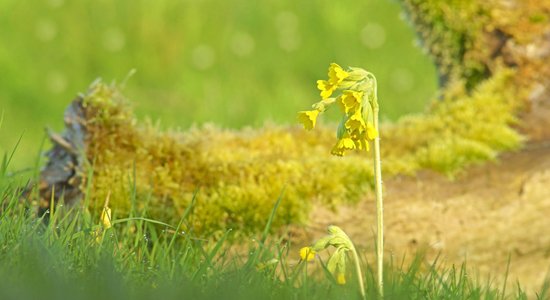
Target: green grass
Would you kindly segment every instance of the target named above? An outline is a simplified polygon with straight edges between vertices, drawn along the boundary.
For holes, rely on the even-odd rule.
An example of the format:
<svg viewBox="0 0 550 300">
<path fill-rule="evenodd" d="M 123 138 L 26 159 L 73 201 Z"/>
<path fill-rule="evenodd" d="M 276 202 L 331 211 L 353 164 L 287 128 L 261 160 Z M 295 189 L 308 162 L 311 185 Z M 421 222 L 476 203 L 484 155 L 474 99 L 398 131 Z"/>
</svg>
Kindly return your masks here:
<svg viewBox="0 0 550 300">
<path fill-rule="evenodd" d="M 414 43 L 415 36 L 412 28 L 399 17 L 401 10 L 397 2 L 387 0 L 358 2 L 353 0 L 332 1 L 328 0 L 308 1 L 274 0 L 251 2 L 247 0 L 141 1 L 78 1 L 46 0 L 30 1 L 0 0 L 0 35 L 6 42 L 0 44 L 0 111 L 5 111 L 7 129 L 0 133 L 0 151 L 5 151 L 24 133 L 22 144 L 12 167 L 26 167 L 34 156 L 46 125 L 61 130 L 63 109 L 77 93 L 83 92 L 94 79 L 101 77 L 108 82 L 112 80 L 122 81 L 131 69 L 137 69 L 136 73 L 127 83 L 124 93 L 135 103 L 138 116 L 162 120 L 162 126 L 187 128 L 195 123 L 213 122 L 223 127 L 262 126 L 266 120 L 281 123 L 295 123 L 295 112 L 306 108 L 319 97 L 314 81 L 323 77 L 330 62 L 337 62 L 344 66 L 359 66 L 372 71 L 378 77 L 380 101 L 385 118 L 393 119 L 408 113 L 422 111 L 437 89 L 434 66 Z"/>
<path fill-rule="evenodd" d="M 169 224 L 147 219 L 147 211 L 134 211 L 130 218 L 120 219 L 113 216 L 113 227 L 103 230 L 99 217 L 81 209 L 60 207 L 43 218 L 35 217 L 32 203 L 21 202 L 22 189 L 30 174 L 9 175 L 4 166 L 0 175 L 0 295 L 0 299 L 361 299 L 354 277 L 350 278 L 347 285 L 341 286 L 316 263 L 299 263 L 297 251 L 290 251 L 292 245 L 286 239 L 268 235 L 274 215 L 266 216 L 266 225 L 262 235 L 245 240 L 235 247 L 225 241 L 233 233 L 229 230 L 220 240 L 196 236 L 192 230 L 183 233 L 180 229 L 192 212 L 190 207 L 184 214 L 179 224 Z M 440 268 L 437 263 L 427 264 L 420 256 L 410 265 L 387 263 L 385 275 L 385 299 L 527 299 L 527 295 L 519 288 L 508 287 L 509 296 L 503 297 L 504 287 L 491 285 L 490 281 L 480 281 L 468 274 L 465 267 Z M 362 255 L 365 274 L 368 299 L 377 299 L 375 272 Z M 548 284 L 537 294 L 537 299 L 548 299 Z M 9 165 L 9 156 L 5 156 L 3 166 Z M 274 211 L 278 206 L 280 199 L 274 199 Z M 355 276 L 350 270 L 348 277 Z"/>
</svg>

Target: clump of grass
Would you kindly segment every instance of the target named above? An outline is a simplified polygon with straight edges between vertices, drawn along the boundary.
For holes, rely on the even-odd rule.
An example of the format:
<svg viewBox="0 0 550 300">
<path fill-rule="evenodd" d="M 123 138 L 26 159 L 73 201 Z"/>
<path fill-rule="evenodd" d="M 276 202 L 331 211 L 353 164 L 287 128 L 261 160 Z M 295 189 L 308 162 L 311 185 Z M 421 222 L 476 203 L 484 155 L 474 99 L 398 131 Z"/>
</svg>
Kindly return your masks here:
<svg viewBox="0 0 550 300">
<path fill-rule="evenodd" d="M 263 234 L 248 241 L 248 245 L 235 250 L 227 240 L 234 233 L 228 230 L 222 238 L 197 236 L 192 229 L 184 232 L 182 228 L 190 219 L 193 213 L 190 207 L 177 224 L 168 224 L 148 218 L 148 209 L 135 209 L 128 218 L 118 218 L 116 209 L 112 211 L 111 227 L 105 225 L 99 214 L 85 209 L 58 206 L 50 215 L 48 224 L 33 214 L 29 203 L 21 201 L 23 183 L 27 174 L 12 175 L 3 171 L 0 175 L 0 198 L 2 210 L 0 218 L 0 299 L 57 299 L 61 298 L 80 299 L 149 299 L 153 298 L 172 299 L 190 298 L 201 299 L 362 299 L 352 279 L 345 287 L 339 285 L 321 269 L 303 273 L 309 264 L 289 254 L 290 243 L 268 233 L 278 215 L 274 212 L 284 204 L 283 193 L 274 202 L 271 213 L 265 216 Z M 500 299 L 504 296 L 499 288 L 476 280 L 467 274 L 464 267 L 444 269 L 435 264 L 427 265 L 419 256 L 411 266 L 386 264 L 384 292 L 386 299 Z M 365 267 L 362 273 L 366 283 L 366 295 L 369 300 L 378 296 L 376 274 L 359 250 L 359 257 Z M 518 288 L 514 298 L 526 300 L 526 293 Z M 546 299 L 549 284 L 539 292 L 538 299 Z M 348 273 L 347 277 L 353 278 L 354 273 Z"/>
<path fill-rule="evenodd" d="M 310 275 L 310 279 L 303 278 L 304 262 L 296 264 L 293 256 L 287 256 L 288 244 L 280 243 L 266 243 L 265 235 L 256 243 L 252 243 L 246 256 L 230 258 L 231 249 L 223 240 L 205 239 L 196 238 L 192 233 L 177 231 L 172 227 L 150 222 L 143 218 L 133 217 L 118 223 L 115 216 L 113 228 L 102 231 L 99 216 L 92 215 L 85 211 L 75 211 L 69 215 L 52 215 L 47 226 L 33 215 L 19 201 L 13 192 L 5 189 L 1 194 L 8 203 L 0 218 L 0 261 L 3 267 L 0 273 L 0 297 L 7 299 L 56 299 L 60 298 L 83 299 L 126 299 L 149 299 L 155 297 L 166 299 L 188 298 L 201 299 L 223 298 L 228 299 L 323 299 L 361 299 L 352 281 L 345 287 L 339 286 L 329 278 L 325 279 Z M 434 266 L 426 273 L 421 271 L 424 265 L 419 258 L 410 268 L 387 266 L 385 285 L 386 299 L 499 299 L 499 291 L 495 287 L 479 285 L 462 270 L 437 270 Z M 376 298 L 377 293 L 375 275 L 369 265 L 365 273 L 368 299 Z M 97 238 L 97 231 L 101 232 L 101 239 Z M 525 295 L 522 291 L 518 299 Z"/>
</svg>

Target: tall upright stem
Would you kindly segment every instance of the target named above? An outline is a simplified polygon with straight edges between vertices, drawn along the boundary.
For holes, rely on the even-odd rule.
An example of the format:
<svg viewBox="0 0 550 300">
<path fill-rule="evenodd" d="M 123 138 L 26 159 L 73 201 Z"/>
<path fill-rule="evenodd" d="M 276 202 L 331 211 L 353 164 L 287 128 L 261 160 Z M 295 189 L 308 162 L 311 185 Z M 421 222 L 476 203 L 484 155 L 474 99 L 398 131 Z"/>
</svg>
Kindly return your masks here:
<svg viewBox="0 0 550 300">
<path fill-rule="evenodd" d="M 382 299 L 383 297 L 383 263 L 384 247 L 383 208 L 382 178 L 381 169 L 380 146 L 380 136 L 378 115 L 379 111 L 379 107 L 377 102 L 376 87 L 376 82 L 375 85 L 375 93 L 373 107 L 374 127 L 378 133 L 374 141 L 374 165 L 375 185 L 377 216 L 377 242 L 376 246 L 377 254 L 377 274 L 379 294 Z"/>
</svg>

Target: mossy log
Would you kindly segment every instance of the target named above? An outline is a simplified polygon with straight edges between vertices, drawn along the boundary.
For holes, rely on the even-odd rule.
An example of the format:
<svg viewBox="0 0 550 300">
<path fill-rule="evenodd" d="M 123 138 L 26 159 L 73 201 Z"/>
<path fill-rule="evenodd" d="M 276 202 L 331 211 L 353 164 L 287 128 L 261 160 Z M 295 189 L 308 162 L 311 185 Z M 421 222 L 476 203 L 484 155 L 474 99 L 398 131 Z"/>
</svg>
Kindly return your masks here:
<svg viewBox="0 0 550 300">
<path fill-rule="evenodd" d="M 313 133 L 294 127 L 267 125 L 262 129 L 226 130 L 211 126 L 191 129 L 187 132 L 161 131 L 150 123 L 138 124 L 128 103 L 116 88 L 99 82 L 92 85 L 87 93 L 74 100 L 65 114 L 66 132 L 61 135 L 51 134 L 54 148 L 48 152 L 49 161 L 41 174 L 40 192 L 42 212 L 53 202 L 78 203 L 85 193 L 90 209 L 99 211 L 108 196 L 114 212 L 120 216 L 139 211 L 165 222 L 176 224 L 185 210 L 194 202 L 193 212 L 184 226 L 198 234 L 221 233 L 231 228 L 243 233 L 260 231 L 278 197 L 283 196 L 273 228 L 286 224 L 305 224 L 308 220 L 309 212 L 315 204 L 333 208 L 342 203 L 355 203 L 370 190 L 372 171 L 369 153 L 357 153 L 343 159 L 330 156 L 329 150 L 334 140 L 332 128 L 322 128 Z M 550 68 L 547 61 L 550 54 L 549 1 L 480 1 L 402 0 L 411 20 L 439 68 L 442 79 L 441 99 L 435 101 L 424 114 L 407 116 L 394 124 L 386 124 L 381 132 L 383 147 L 383 171 L 386 177 L 398 174 L 411 174 L 422 169 L 432 169 L 451 175 L 468 165 L 496 158 L 499 152 L 518 149 L 526 139 L 543 139 L 549 137 L 549 93 Z"/>
<path fill-rule="evenodd" d="M 419 36 L 425 49 L 433 58 L 439 70 L 443 90 L 460 80 L 470 92 L 482 82 L 493 75 L 504 66 L 516 70 L 513 86 L 519 90 L 518 98 L 523 102 L 520 115 L 522 120 L 518 125 L 529 138 L 537 140 L 549 139 L 550 133 L 550 0 L 489 0 L 485 1 L 467 0 L 401 0 L 402 4 Z"/>
</svg>

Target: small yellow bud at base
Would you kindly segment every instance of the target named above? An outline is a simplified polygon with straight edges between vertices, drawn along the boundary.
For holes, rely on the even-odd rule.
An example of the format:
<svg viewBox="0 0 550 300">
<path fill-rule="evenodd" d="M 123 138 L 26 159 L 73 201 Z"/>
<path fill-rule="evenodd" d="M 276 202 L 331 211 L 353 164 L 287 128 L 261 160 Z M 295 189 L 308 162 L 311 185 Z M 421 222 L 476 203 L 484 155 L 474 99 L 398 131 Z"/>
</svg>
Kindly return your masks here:
<svg viewBox="0 0 550 300">
<path fill-rule="evenodd" d="M 108 229 L 112 227 L 111 218 L 111 209 L 108 207 L 104 207 L 104 208 L 101 214 L 100 218 L 104 229 Z"/>
<path fill-rule="evenodd" d="M 300 249 L 300 256 L 301 260 L 308 261 L 312 261 L 315 257 L 316 252 L 310 247 L 304 247 Z"/>
<path fill-rule="evenodd" d="M 339 285 L 344 285 L 346 284 L 346 280 L 345 275 L 344 273 L 338 273 L 337 278 L 337 280 L 336 280 Z"/>
</svg>

